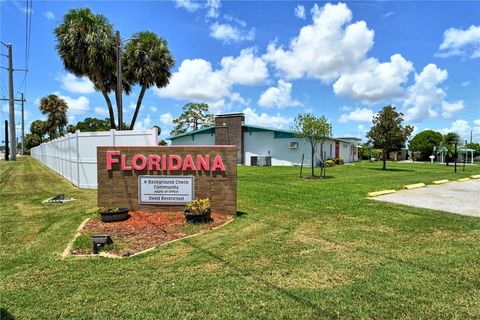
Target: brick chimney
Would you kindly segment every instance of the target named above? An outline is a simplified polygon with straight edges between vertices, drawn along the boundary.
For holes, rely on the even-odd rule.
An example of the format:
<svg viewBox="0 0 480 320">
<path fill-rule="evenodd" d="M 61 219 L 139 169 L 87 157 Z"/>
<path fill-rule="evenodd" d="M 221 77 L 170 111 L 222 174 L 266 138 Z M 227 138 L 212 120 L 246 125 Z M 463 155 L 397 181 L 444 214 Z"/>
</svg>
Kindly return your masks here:
<svg viewBox="0 0 480 320">
<path fill-rule="evenodd" d="M 223 114 L 215 116 L 215 145 L 237 145 L 237 164 L 244 164 L 244 140 L 243 129 L 242 125 L 244 124 L 245 118 L 244 113 L 234 113 L 230 114 Z"/>
</svg>

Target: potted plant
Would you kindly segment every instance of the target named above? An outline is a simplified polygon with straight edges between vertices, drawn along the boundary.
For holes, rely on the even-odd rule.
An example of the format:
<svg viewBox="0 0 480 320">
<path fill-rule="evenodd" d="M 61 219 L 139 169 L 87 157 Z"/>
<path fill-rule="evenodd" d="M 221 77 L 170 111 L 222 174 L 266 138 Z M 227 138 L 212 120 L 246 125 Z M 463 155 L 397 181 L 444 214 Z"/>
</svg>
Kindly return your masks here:
<svg viewBox="0 0 480 320">
<path fill-rule="evenodd" d="M 111 222 L 122 221 L 126 220 L 130 217 L 128 213 L 130 209 L 126 208 L 107 208 L 101 207 L 97 209 L 100 215 L 103 222 Z"/>
<path fill-rule="evenodd" d="M 211 221 L 211 210 L 210 201 L 208 198 L 202 199 L 195 198 L 195 199 L 186 205 L 184 212 L 186 221 L 189 222 L 196 223 L 201 222 L 206 223 Z"/>
</svg>

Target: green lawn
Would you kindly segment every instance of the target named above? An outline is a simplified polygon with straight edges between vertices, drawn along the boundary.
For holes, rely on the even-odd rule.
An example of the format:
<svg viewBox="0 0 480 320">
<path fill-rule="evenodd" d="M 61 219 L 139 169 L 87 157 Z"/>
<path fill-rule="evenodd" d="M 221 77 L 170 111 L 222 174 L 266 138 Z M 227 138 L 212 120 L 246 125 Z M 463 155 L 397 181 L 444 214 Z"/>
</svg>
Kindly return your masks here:
<svg viewBox="0 0 480 320">
<path fill-rule="evenodd" d="M 15 162 L 0 162 L 0 226 L 1 236 L 0 259 L 0 307 L 4 317 L 10 315 L 19 319 L 111 319 L 115 318 L 154 319 L 216 318 L 227 319 L 273 319 L 372 318 L 383 319 L 400 318 L 411 319 L 480 318 L 480 220 L 435 211 L 366 200 L 366 192 L 399 188 L 405 184 L 463 177 L 480 173 L 480 166 L 467 166 L 467 171 L 454 174 L 452 166 L 388 163 L 388 172 L 380 171 L 381 163 L 366 163 L 329 168 L 325 180 L 298 179 L 298 168 L 290 167 L 254 168 L 241 166 L 238 171 L 238 218 L 227 226 L 200 236 L 172 243 L 147 254 L 120 260 L 102 258 L 61 260 L 60 255 L 83 219 L 93 215 L 96 205 L 96 190 L 78 190 L 50 170 L 30 158 Z M 61 192 L 80 200 L 62 205 L 43 205 L 41 200 Z"/>
</svg>

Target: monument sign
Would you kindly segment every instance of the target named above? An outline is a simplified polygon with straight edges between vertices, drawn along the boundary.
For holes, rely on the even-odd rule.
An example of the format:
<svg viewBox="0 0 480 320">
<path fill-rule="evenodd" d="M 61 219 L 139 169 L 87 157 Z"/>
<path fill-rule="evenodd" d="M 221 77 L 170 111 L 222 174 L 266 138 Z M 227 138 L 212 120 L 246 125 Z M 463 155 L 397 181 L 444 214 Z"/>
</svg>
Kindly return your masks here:
<svg viewBox="0 0 480 320">
<path fill-rule="evenodd" d="M 127 147 L 97 147 L 98 207 L 116 208 L 127 207 L 132 210 L 163 211 L 182 211 L 185 205 L 196 197 L 201 198 L 210 198 L 213 212 L 236 214 L 236 165 L 237 153 L 236 146 L 217 146 Z"/>
</svg>

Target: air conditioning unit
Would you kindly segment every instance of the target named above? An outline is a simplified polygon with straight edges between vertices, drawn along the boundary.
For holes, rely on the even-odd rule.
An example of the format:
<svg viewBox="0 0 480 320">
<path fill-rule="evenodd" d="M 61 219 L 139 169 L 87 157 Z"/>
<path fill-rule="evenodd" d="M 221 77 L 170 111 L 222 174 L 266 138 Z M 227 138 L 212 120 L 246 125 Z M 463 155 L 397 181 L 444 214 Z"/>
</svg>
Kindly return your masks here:
<svg viewBox="0 0 480 320">
<path fill-rule="evenodd" d="M 290 141 L 289 144 L 289 148 L 292 149 L 297 149 L 298 147 L 298 142 L 296 141 Z"/>
</svg>

